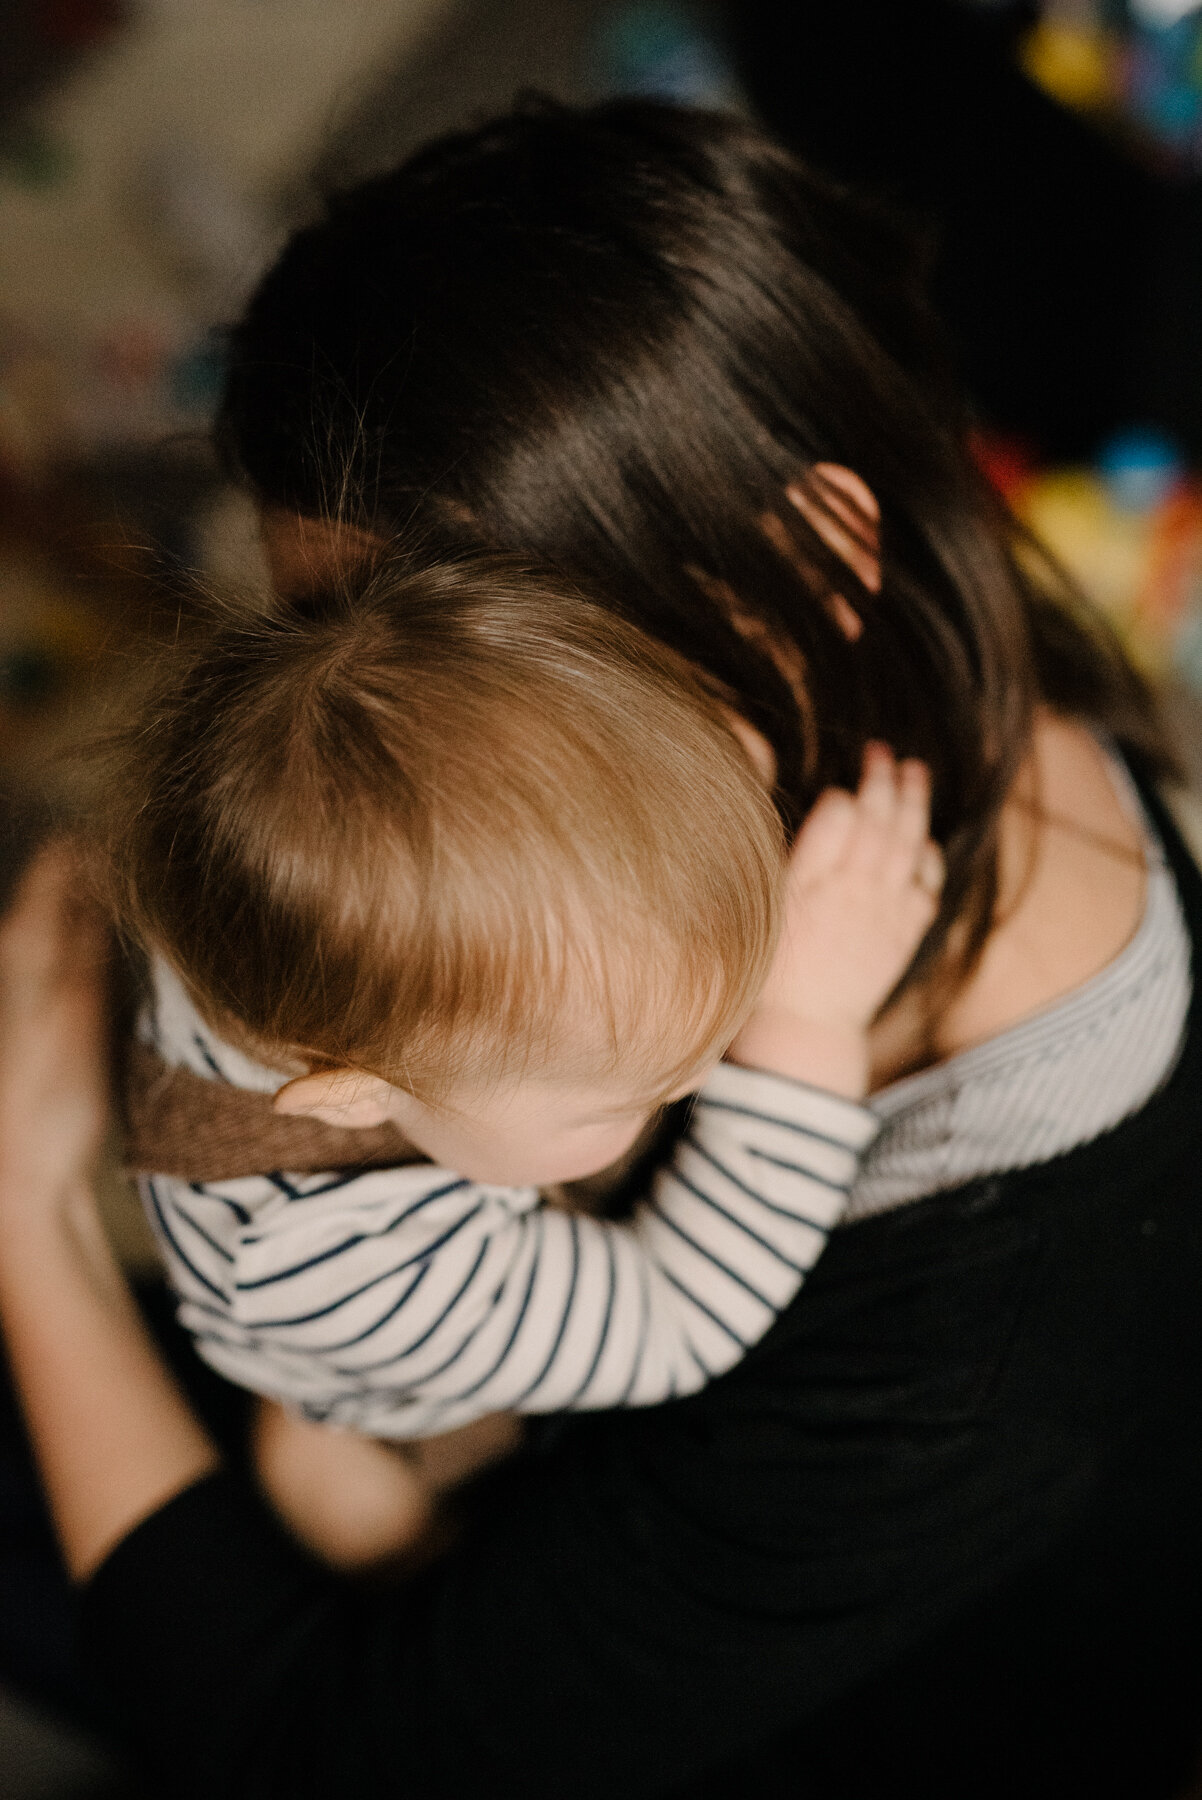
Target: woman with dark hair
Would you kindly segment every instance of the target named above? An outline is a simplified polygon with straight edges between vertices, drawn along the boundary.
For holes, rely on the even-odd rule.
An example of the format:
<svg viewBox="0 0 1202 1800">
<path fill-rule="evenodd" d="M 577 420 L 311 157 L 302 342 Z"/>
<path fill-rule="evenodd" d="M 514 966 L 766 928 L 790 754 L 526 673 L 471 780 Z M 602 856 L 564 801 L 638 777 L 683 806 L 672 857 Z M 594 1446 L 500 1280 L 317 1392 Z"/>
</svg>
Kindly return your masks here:
<svg viewBox="0 0 1202 1800">
<path fill-rule="evenodd" d="M 927 762 L 948 874 L 940 916 L 872 1031 L 874 1104 L 885 1127 L 805 1294 L 733 1373 L 686 1402 L 558 1424 L 492 1481 L 452 1550 L 403 1588 L 358 1590 L 308 1562 L 281 1535 L 166 1384 L 94 1243 L 83 1172 L 99 1106 L 68 1027 L 95 1006 L 62 954 L 61 885 L 42 867 L 3 943 L 12 982 L 0 1079 L 0 1306 L 69 1563 L 83 1577 L 91 1661 L 128 1736 L 186 1794 L 732 1794 L 1169 1796 L 1186 1776 L 1201 1689 L 1202 1348 L 1199 1325 L 1202 1030 L 1189 974 L 1202 919 L 1202 883 L 1154 783 L 1172 769 L 1145 693 L 1104 634 L 1064 593 L 975 472 L 905 237 L 739 121 L 622 103 L 580 113 L 540 106 L 442 143 L 344 197 L 288 245 L 233 335 L 222 440 L 260 499 L 276 581 L 286 591 L 388 539 L 537 556 L 683 655 L 758 744 L 791 831 L 829 784 L 851 785 L 870 740 Z M 54 1154 L 36 1149 L 31 1118 L 57 1120 Z"/>
</svg>

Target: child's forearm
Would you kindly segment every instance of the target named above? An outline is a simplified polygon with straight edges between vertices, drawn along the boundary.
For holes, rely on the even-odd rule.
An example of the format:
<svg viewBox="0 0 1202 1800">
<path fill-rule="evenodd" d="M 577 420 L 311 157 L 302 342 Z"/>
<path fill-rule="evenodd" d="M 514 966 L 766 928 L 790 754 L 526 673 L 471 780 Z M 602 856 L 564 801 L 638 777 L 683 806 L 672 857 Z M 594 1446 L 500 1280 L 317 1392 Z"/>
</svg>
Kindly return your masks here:
<svg viewBox="0 0 1202 1800">
<path fill-rule="evenodd" d="M 185 1302 L 181 1320 L 202 1333 L 201 1353 L 229 1378 L 371 1435 L 422 1438 L 496 1411 L 542 1412 L 653 1404 L 697 1387 L 733 1364 L 790 1302 L 837 1220 L 877 1121 L 858 1103 L 815 1085 L 722 1063 L 698 1097 L 687 1133 L 629 1226 L 571 1215 L 422 1166 L 374 1173 L 320 1189 L 305 1204 L 266 1211 L 261 1229 L 248 1234 L 212 1188 L 198 1193 L 181 1182 L 154 1182 L 167 1247 L 183 1242 L 197 1259 L 209 1243 L 212 1264 L 171 1264 L 184 1293 L 196 1292 L 197 1311 Z M 230 1297 L 224 1315 L 213 1303 L 223 1286 Z"/>
<path fill-rule="evenodd" d="M 867 1092 L 869 1079 L 868 1035 L 858 1026 L 807 1020 L 782 1010 L 760 1009 L 753 1014 L 728 1051 L 728 1061 L 811 1085 L 854 1100 L 862 1099 Z"/>
<path fill-rule="evenodd" d="M 689 1127 L 670 1164 L 655 1175 L 650 1196 L 627 1227 L 575 1220 L 577 1309 L 553 1316 L 560 1353 L 548 1361 L 541 1379 L 518 1403 L 538 1411 L 652 1405 L 695 1390 L 732 1367 L 792 1301 L 842 1213 L 863 1153 L 878 1127 L 868 1110 L 827 1090 L 723 1063 L 697 1097 Z M 568 1228 L 570 1221 L 547 1217 L 546 1228 Z"/>
</svg>

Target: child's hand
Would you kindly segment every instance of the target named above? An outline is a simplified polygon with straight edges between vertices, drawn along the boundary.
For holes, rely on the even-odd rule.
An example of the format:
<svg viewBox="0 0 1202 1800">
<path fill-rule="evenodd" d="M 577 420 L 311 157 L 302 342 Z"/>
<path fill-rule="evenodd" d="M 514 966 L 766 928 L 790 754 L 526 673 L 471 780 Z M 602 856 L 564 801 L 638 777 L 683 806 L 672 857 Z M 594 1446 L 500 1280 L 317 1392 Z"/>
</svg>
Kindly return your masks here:
<svg viewBox="0 0 1202 1800">
<path fill-rule="evenodd" d="M 287 1411 L 275 1400 L 259 1399 L 251 1439 L 257 1478 L 274 1511 L 305 1547 L 335 1569 L 363 1571 L 382 1566 L 414 1549 L 431 1525 L 433 1496 L 428 1483 L 398 1448 L 380 1440 L 330 1428 Z"/>
<path fill-rule="evenodd" d="M 437 1498 L 520 1448 L 523 1426 L 514 1414 L 489 1414 L 446 1433 L 403 1445 L 331 1428 L 291 1413 L 274 1400 L 259 1398 L 252 1433 L 252 1452 L 259 1483 L 276 1514 L 308 1549 L 332 1566 L 350 1572 L 394 1567 L 400 1559 L 420 1560 L 444 1547 L 446 1522 L 436 1512 Z"/>
<path fill-rule="evenodd" d="M 929 774 L 917 760 L 898 763 L 884 745 L 867 748 L 858 794 L 831 788 L 820 798 L 801 831 L 790 860 L 781 942 L 757 1007 L 730 1050 L 731 1059 L 860 1098 L 866 1090 L 868 1070 L 867 1030 L 878 1009 L 905 970 L 936 913 L 943 872 L 942 856 L 928 836 Z"/>
</svg>

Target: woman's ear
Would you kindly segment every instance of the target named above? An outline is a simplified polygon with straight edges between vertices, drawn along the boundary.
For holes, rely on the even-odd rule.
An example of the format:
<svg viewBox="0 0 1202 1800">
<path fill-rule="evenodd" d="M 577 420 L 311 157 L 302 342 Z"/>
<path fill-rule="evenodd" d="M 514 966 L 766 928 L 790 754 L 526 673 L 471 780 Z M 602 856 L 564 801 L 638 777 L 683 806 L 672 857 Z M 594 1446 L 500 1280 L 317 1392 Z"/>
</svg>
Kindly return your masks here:
<svg viewBox="0 0 1202 1800">
<path fill-rule="evenodd" d="M 382 1078 L 351 1070 L 332 1070 L 296 1078 L 277 1091 L 272 1106 L 277 1113 L 312 1117 L 332 1126 L 354 1128 L 370 1128 L 386 1122 L 390 1116 L 390 1102 L 393 1090 Z"/>
<path fill-rule="evenodd" d="M 880 507 L 870 487 L 856 472 L 841 464 L 824 462 L 812 465 L 805 485 L 794 484 L 786 489 L 787 497 L 827 545 L 839 555 L 869 592 L 881 591 L 880 545 L 879 541 Z M 844 597 L 832 595 L 832 606 L 838 623 L 851 640 L 858 638 L 863 629 L 862 621 Z"/>
</svg>

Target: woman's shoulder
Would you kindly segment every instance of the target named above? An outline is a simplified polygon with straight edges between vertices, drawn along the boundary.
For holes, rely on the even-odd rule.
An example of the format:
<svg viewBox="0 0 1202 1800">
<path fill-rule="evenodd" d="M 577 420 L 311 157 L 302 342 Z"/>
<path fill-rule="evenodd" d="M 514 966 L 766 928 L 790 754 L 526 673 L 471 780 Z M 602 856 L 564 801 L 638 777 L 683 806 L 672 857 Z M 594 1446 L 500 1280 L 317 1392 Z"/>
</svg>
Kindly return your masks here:
<svg viewBox="0 0 1202 1800">
<path fill-rule="evenodd" d="M 1112 758 L 1087 726 L 1042 712 L 1037 720 L 1031 755 L 1018 776 L 1001 820 L 998 918 L 971 978 L 932 1021 L 919 1000 L 883 1021 L 877 1035 L 873 1084 L 881 1085 L 921 1066 L 946 1059 L 994 1037 L 1084 985 L 1114 961 L 1137 930 L 1144 912 L 1147 876 L 1147 828 L 1117 779 Z"/>
</svg>

